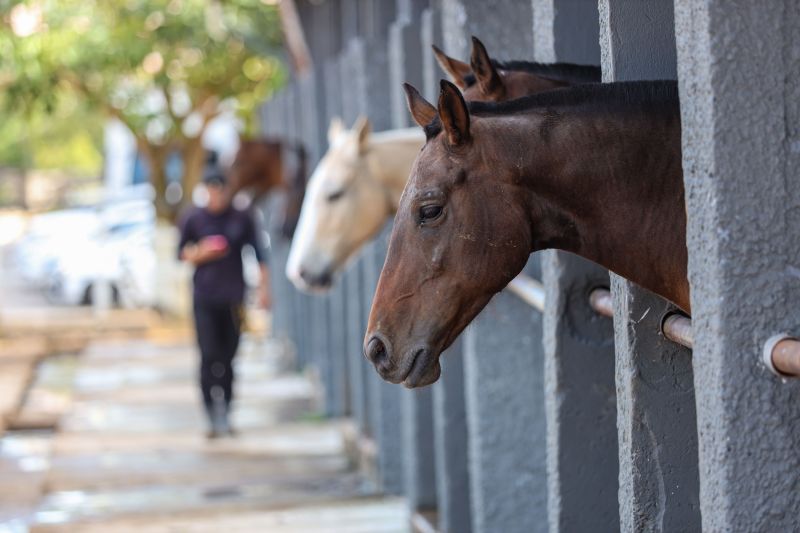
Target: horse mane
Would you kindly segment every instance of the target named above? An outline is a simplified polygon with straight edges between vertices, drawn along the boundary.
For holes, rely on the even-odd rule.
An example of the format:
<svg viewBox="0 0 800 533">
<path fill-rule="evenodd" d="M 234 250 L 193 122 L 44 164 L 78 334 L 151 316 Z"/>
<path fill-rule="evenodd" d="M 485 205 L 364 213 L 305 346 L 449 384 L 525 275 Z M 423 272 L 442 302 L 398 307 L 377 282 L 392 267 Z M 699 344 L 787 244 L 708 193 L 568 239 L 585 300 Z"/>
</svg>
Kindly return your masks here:
<svg viewBox="0 0 800 533">
<path fill-rule="evenodd" d="M 679 110 L 677 81 L 672 80 L 658 80 L 654 81 L 641 81 L 587 84 L 568 87 L 545 92 L 513 100 L 501 102 L 488 102 L 476 101 L 466 103 L 471 116 L 499 116 L 517 114 L 555 108 L 583 108 L 601 112 L 620 113 L 629 110 L 644 110 L 651 113 L 673 113 Z M 438 116 L 424 128 L 427 140 L 441 133 L 442 126 Z"/>
<path fill-rule="evenodd" d="M 574 84 L 601 82 L 601 67 L 590 65 L 580 65 L 568 63 L 542 63 L 527 61 L 498 61 L 493 59 L 492 63 L 497 70 L 516 71 L 528 72 L 541 77 Z M 463 79 L 468 87 L 474 85 L 477 81 L 475 76 L 473 72 Z"/>
</svg>

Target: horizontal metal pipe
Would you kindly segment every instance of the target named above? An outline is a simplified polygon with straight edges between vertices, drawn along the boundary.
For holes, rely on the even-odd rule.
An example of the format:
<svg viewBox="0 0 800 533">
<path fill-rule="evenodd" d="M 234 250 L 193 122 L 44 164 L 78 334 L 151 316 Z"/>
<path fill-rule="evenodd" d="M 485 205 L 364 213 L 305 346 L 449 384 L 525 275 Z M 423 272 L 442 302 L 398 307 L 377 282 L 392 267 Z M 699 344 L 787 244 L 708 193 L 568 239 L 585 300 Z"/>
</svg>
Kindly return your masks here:
<svg viewBox="0 0 800 533">
<path fill-rule="evenodd" d="M 506 286 L 509 290 L 530 305 L 541 312 L 544 312 L 545 293 L 543 284 L 540 282 L 524 274 L 519 274 Z"/>
<path fill-rule="evenodd" d="M 784 334 L 777 335 L 768 340 L 764 349 L 764 362 L 769 369 L 774 373 L 782 377 L 800 377 L 800 340 L 790 336 Z"/>
<path fill-rule="evenodd" d="M 603 288 L 598 288 L 591 291 L 589 300 L 591 308 L 602 316 L 613 317 L 613 301 L 611 295 L 610 290 Z"/>
<path fill-rule="evenodd" d="M 679 313 L 673 313 L 666 316 L 662 324 L 662 332 L 667 338 L 677 343 L 689 348 L 693 348 L 693 331 L 691 319 Z"/>
<path fill-rule="evenodd" d="M 692 349 L 693 345 L 692 322 L 689 318 L 677 313 L 672 313 L 666 317 L 662 324 L 662 331 L 665 336 L 672 341 Z M 608 317 L 613 317 L 613 300 L 610 291 L 604 288 L 598 288 L 591 291 L 589 299 L 590 305 L 598 314 Z"/>
</svg>

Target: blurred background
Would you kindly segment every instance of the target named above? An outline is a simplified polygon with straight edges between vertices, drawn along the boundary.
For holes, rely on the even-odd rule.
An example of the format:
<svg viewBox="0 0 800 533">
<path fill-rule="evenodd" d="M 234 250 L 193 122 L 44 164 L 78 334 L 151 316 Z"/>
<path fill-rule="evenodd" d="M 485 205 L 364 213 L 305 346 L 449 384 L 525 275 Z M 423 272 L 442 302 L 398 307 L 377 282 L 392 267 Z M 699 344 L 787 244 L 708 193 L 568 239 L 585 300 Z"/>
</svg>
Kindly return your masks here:
<svg viewBox="0 0 800 533">
<path fill-rule="evenodd" d="M 243 531 L 389 531 L 405 529 L 404 511 L 397 501 L 369 497 L 375 490 L 354 471 L 339 422 L 322 418 L 315 378 L 298 370 L 288 349 L 269 336 L 269 313 L 251 306 L 237 366 L 239 396 L 233 413 L 238 438 L 207 443 L 196 382 L 197 360 L 190 320 L 190 268 L 177 261 L 177 221 L 188 206 L 205 201 L 201 177 L 212 163 L 228 169 L 236 155 L 241 138 L 259 135 L 258 109 L 284 82 L 303 57 L 283 44 L 303 35 L 291 37 L 293 2 L 273 0 L 0 0 L 0 531 L 217 531 L 226 528 Z M 255 284 L 258 268 L 253 257 L 245 257 L 246 278 Z M 234 200 L 246 208 L 250 199 L 244 193 Z"/>
<path fill-rule="evenodd" d="M 60 1 L 4 2 L 0 42 L 0 111 L 0 201 L 5 265 L 19 272 L 23 285 L 55 305 L 91 305 L 100 282 L 109 286 L 111 305 L 128 308 L 155 307 L 181 315 L 186 301 L 172 290 L 175 282 L 154 266 L 175 255 L 168 248 L 174 220 L 201 192 L 197 187 L 211 152 L 223 166 L 229 165 L 236 152 L 240 135 L 251 135 L 258 129 L 256 109 L 285 79 L 280 18 L 274 1 L 191 1 L 72 2 Z"/>
</svg>

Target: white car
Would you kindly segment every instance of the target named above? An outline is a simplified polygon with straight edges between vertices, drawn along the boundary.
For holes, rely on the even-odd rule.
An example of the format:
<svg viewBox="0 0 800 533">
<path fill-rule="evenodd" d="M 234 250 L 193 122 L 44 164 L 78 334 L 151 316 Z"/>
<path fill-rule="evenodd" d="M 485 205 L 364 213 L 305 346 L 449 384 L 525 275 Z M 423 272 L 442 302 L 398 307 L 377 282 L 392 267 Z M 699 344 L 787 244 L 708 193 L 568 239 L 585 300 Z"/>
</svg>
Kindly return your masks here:
<svg viewBox="0 0 800 533">
<path fill-rule="evenodd" d="M 46 287 L 49 283 L 58 258 L 67 250 L 84 242 L 96 233 L 100 225 L 100 219 L 95 209 L 89 208 L 78 208 L 37 215 L 31 219 L 26 234 L 15 246 L 15 262 L 23 280 L 36 287 Z"/>
</svg>

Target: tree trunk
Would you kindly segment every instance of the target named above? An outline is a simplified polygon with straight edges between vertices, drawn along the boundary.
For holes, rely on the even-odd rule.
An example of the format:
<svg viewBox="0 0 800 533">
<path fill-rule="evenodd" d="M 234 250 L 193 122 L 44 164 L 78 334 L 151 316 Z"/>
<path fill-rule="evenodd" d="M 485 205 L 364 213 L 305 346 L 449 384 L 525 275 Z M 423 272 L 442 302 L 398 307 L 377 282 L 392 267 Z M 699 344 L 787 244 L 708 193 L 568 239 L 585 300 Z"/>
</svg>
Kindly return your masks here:
<svg viewBox="0 0 800 533">
<path fill-rule="evenodd" d="M 202 143 L 202 132 L 198 136 L 185 139 L 181 149 L 181 154 L 183 162 L 182 191 L 183 189 L 182 207 L 191 204 L 193 191 L 201 179 L 204 170 L 206 158 L 205 150 Z"/>
<path fill-rule="evenodd" d="M 176 209 L 167 202 L 166 197 L 167 182 L 166 169 L 166 163 L 170 151 L 168 145 L 156 145 L 138 138 L 138 144 L 140 151 L 146 160 L 148 165 L 150 180 L 155 192 L 155 197 L 154 201 L 157 217 L 162 220 L 174 222 L 176 213 Z"/>
</svg>

